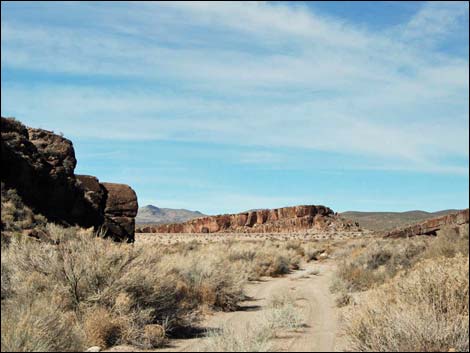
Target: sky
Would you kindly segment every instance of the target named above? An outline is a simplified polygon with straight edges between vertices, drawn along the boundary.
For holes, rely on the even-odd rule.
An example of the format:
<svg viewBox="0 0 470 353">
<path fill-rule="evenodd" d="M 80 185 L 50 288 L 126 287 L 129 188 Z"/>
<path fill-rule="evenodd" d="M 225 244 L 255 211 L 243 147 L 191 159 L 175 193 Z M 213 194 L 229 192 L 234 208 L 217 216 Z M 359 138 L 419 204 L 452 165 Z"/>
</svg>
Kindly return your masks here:
<svg viewBox="0 0 470 353">
<path fill-rule="evenodd" d="M 27 125 L 60 132 L 73 141 L 78 162 L 75 173 L 95 175 L 101 180 L 129 184 L 136 190 L 140 205 L 192 209 L 208 214 L 239 212 L 256 208 L 271 208 L 306 204 L 324 204 L 339 212 L 348 210 L 375 211 L 435 210 L 469 207 L 469 6 L 467 2 L 242 2 L 219 3 L 193 2 L 1 2 L 1 115 L 14 117 Z"/>
</svg>

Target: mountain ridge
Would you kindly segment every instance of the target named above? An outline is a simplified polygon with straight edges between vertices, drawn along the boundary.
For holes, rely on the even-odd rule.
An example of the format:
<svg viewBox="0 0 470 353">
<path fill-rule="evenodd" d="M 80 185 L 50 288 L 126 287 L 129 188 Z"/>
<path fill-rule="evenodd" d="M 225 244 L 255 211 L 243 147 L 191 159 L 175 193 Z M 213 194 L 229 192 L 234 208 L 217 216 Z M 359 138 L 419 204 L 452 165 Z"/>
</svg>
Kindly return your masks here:
<svg viewBox="0 0 470 353">
<path fill-rule="evenodd" d="M 205 216 L 206 215 L 198 211 L 194 211 L 185 209 L 161 208 L 154 205 L 145 205 L 147 206 L 140 207 L 137 214 L 136 219 L 136 224 L 160 224 L 177 223 L 186 221 L 192 219 Z"/>
<path fill-rule="evenodd" d="M 433 212 L 429 212 L 420 210 L 413 210 L 401 212 L 374 212 L 352 211 L 341 212 L 340 215 L 351 220 L 359 223 L 363 227 L 371 230 L 380 231 L 388 231 L 398 227 L 402 227 L 411 225 L 415 223 L 436 217 L 442 216 L 456 212 L 461 210 L 455 209 L 447 209 Z"/>
</svg>

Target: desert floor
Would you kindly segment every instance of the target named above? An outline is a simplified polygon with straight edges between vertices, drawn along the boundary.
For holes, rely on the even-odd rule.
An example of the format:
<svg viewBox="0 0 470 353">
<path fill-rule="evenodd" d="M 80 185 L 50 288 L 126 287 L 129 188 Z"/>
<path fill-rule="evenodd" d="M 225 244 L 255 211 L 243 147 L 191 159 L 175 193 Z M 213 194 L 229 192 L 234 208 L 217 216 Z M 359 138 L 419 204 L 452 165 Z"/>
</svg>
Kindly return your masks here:
<svg viewBox="0 0 470 353">
<path fill-rule="evenodd" d="M 276 294 L 285 293 L 295 298 L 295 304 L 300 310 L 304 324 L 301 329 L 289 330 L 273 338 L 270 343 L 269 351 L 343 351 L 345 344 L 339 334 L 339 312 L 334 302 L 334 296 L 329 289 L 335 268 L 335 262 L 333 258 L 322 261 L 303 264 L 300 269 L 282 277 L 272 278 L 266 277 L 259 281 L 247 283 L 246 289 L 249 299 L 241 304 L 240 309 L 234 312 L 218 312 L 207 315 L 200 325 L 200 333 L 189 338 L 179 339 L 172 339 L 167 347 L 151 351 L 171 352 L 200 351 L 206 350 L 207 337 L 203 333 L 211 328 L 217 330 L 228 324 L 240 333 L 249 329 L 251 325 L 256 325 L 257 320 L 262 317 L 267 308 L 268 299 Z M 137 242 L 143 242 L 150 245 L 154 241 L 166 243 L 196 241 L 204 242 L 217 241 L 228 241 L 227 236 L 190 235 L 146 234 L 137 234 Z M 255 237 L 242 234 L 233 234 L 230 239 L 242 240 L 246 238 L 251 240 L 256 239 L 262 240 L 270 235 L 262 235 Z M 116 346 L 108 350 L 112 352 L 135 351 L 144 351 L 131 346 Z M 303 238 L 303 235 L 291 235 L 285 234 L 276 236 L 279 240 L 286 238 L 292 239 Z"/>
</svg>

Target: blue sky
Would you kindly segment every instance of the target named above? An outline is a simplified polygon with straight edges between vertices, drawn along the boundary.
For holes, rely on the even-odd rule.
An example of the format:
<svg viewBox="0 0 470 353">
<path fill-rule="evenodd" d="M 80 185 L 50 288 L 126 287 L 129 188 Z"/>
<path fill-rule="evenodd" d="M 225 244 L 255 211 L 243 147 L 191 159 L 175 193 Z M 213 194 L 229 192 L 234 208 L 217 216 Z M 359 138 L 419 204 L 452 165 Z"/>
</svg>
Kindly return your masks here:
<svg viewBox="0 0 470 353">
<path fill-rule="evenodd" d="M 56 3 L 1 2 L 1 116 L 14 116 L 28 125 L 61 132 L 74 142 L 78 163 L 76 173 L 96 175 L 100 180 L 127 183 L 137 191 L 140 205 L 193 209 L 212 214 L 302 204 L 324 204 L 336 210 L 400 211 L 418 209 L 431 211 L 448 208 L 463 208 L 469 206 L 469 7 L 467 2 L 295 2 L 172 3 L 78 2 Z"/>
</svg>

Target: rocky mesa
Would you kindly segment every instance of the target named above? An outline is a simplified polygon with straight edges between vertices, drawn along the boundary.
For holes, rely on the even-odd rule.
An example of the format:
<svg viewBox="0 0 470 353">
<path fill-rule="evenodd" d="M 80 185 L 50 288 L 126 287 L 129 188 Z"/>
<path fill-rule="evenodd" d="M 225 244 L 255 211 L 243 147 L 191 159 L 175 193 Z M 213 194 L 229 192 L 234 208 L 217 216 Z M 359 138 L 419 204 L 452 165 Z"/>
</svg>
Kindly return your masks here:
<svg viewBox="0 0 470 353">
<path fill-rule="evenodd" d="M 249 233 L 274 233 L 303 231 L 313 229 L 322 230 L 333 229 L 342 230 L 351 230 L 359 227 L 358 223 L 349 221 L 342 218 L 329 208 L 324 206 L 308 205 L 271 209 L 259 210 L 240 213 L 201 217 L 180 223 L 153 225 L 148 225 L 137 227 L 137 232 L 146 233 L 209 233 L 226 232 Z"/>
<path fill-rule="evenodd" d="M 1 180 L 7 188 L 15 189 L 25 204 L 51 221 L 67 225 L 77 225 L 81 227 L 93 227 L 103 235 L 119 241 L 133 242 L 135 230 L 135 217 L 137 213 L 138 205 L 136 194 L 132 188 L 123 184 L 101 183 L 96 177 L 74 174 L 76 163 L 75 152 L 71 141 L 50 131 L 27 127 L 15 119 L 1 117 L 1 161 L 2 165 Z"/>
</svg>

